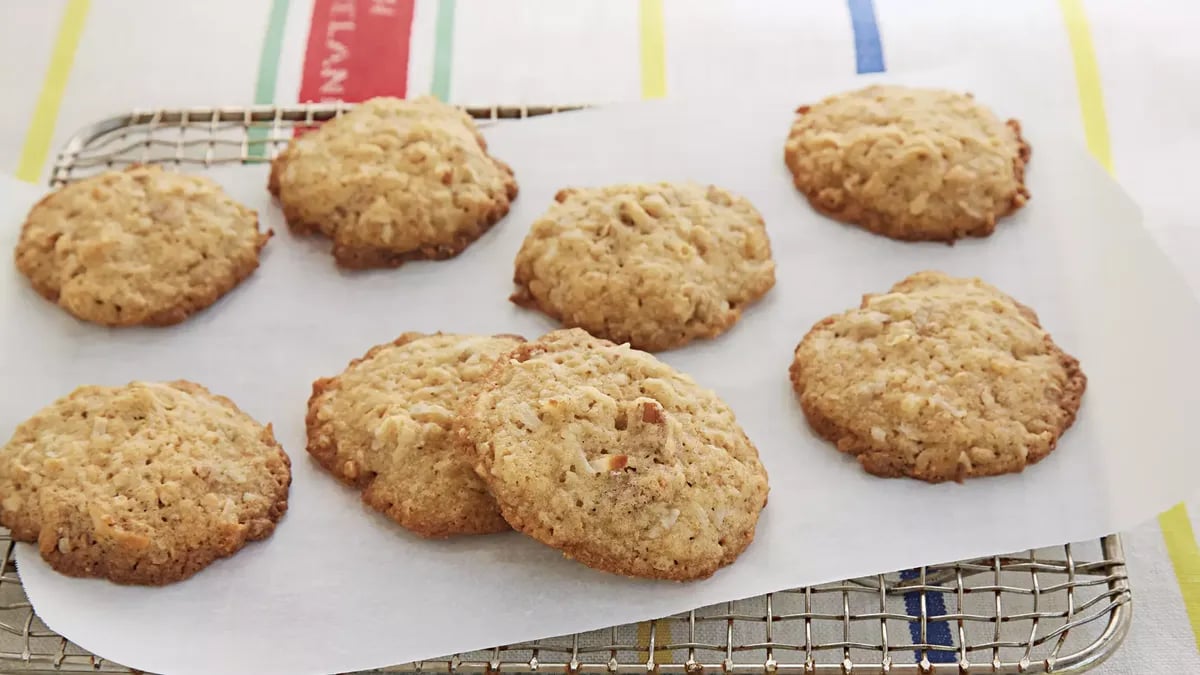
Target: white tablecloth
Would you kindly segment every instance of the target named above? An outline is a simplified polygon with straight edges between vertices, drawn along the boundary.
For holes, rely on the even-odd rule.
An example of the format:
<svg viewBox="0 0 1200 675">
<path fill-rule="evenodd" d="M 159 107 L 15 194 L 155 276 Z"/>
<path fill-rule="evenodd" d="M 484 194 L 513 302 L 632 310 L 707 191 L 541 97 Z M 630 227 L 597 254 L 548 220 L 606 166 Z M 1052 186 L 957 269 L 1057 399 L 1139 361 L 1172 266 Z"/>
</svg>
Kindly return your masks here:
<svg viewBox="0 0 1200 675">
<path fill-rule="evenodd" d="M 103 117 L 134 108 L 289 102 L 307 95 L 419 94 L 433 91 L 460 103 L 578 103 L 786 88 L 788 83 L 832 73 L 920 70 L 966 61 L 1052 82 L 1063 116 L 1141 204 L 1150 227 L 1198 290 L 1200 285 L 1200 223 L 1195 222 L 1191 171 L 1200 152 L 1200 42 L 1195 36 L 1200 4 L 1184 0 L 1133 3 L 1126 0 L 954 0 L 821 0 L 744 3 L 688 0 L 589 0 L 582 2 L 495 0 L 484 2 L 445 0 L 211 0 L 176 4 L 144 0 L 55 0 L 5 4 L 0 13 L 0 172 L 43 181 L 51 159 L 72 132 Z M 1124 534 L 1137 615 L 1123 648 L 1096 673 L 1200 673 L 1200 554 L 1189 523 L 1200 516 L 1200 499 L 1169 516 Z"/>
</svg>

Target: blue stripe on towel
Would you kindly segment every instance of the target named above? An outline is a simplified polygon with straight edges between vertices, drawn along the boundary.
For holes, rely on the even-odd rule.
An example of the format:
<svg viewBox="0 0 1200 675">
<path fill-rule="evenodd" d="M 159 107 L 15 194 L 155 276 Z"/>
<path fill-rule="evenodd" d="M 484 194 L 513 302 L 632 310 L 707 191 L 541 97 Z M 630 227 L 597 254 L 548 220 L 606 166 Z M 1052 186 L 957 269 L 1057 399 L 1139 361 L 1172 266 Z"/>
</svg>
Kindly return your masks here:
<svg viewBox="0 0 1200 675">
<path fill-rule="evenodd" d="M 949 621 L 926 621 L 926 643 L 941 646 L 954 646 Z M 941 616 L 947 614 L 944 594 L 935 592 L 926 593 L 926 617 Z M 921 591 L 911 591 L 904 594 L 905 609 L 908 616 L 920 616 L 921 602 Z M 926 651 L 926 655 L 931 663 L 953 663 L 957 661 L 957 653 L 949 651 Z M 920 643 L 920 622 L 909 622 L 910 637 L 914 643 Z M 918 579 L 920 575 L 917 569 L 901 571 L 900 575 L 902 580 Z M 919 662 L 921 658 L 921 650 L 914 650 L 914 659 Z"/>
<path fill-rule="evenodd" d="M 855 43 L 857 74 L 886 72 L 881 40 L 873 0 L 847 0 Z M 949 621 L 926 621 L 926 643 L 940 646 L 954 646 Z M 946 607 L 943 593 L 925 593 L 926 617 L 946 615 Z M 904 594 L 906 613 L 910 616 L 920 616 L 921 602 L 921 591 L 911 591 Z M 933 663 L 954 663 L 957 659 L 956 653 L 949 651 L 926 651 L 929 661 Z M 921 640 L 921 627 L 919 622 L 910 622 L 909 628 L 912 641 L 918 644 Z M 900 575 L 903 580 L 918 579 L 920 573 L 916 570 L 904 570 Z M 921 658 L 921 650 L 915 650 L 914 657 L 918 662 Z"/>
<path fill-rule="evenodd" d="M 886 72 L 881 40 L 873 0 L 847 0 L 852 26 L 855 46 L 857 74 Z M 926 643 L 945 647 L 954 645 L 950 624 L 946 621 L 926 621 Z M 926 617 L 941 616 L 947 613 L 943 593 L 925 593 Z M 920 616 L 921 604 L 921 591 L 911 591 L 904 594 L 905 609 L 909 616 Z M 949 651 L 926 651 L 930 663 L 954 663 L 957 659 L 956 653 Z M 913 643 L 921 642 L 921 626 L 919 622 L 910 622 L 909 629 Z M 916 579 L 920 577 L 918 570 L 904 570 L 900 575 L 903 580 Z M 921 650 L 914 650 L 914 659 L 919 662 L 922 656 Z"/>
<path fill-rule="evenodd" d="M 886 71 L 873 0 L 848 0 L 848 4 L 855 44 L 857 74 L 882 72 Z"/>
</svg>

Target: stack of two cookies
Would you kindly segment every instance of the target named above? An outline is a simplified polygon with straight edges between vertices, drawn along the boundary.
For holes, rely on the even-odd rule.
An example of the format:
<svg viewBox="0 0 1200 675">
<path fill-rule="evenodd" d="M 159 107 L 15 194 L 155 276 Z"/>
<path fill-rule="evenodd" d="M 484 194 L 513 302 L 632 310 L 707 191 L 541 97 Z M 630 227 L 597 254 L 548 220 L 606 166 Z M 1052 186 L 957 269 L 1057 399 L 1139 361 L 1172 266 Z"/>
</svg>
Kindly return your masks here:
<svg viewBox="0 0 1200 675">
<path fill-rule="evenodd" d="M 516 529 L 591 567 L 629 576 L 683 580 L 705 577 L 732 561 L 749 545 L 767 496 L 767 477 L 756 451 L 727 406 L 711 392 L 646 353 L 594 337 L 580 329 L 557 330 L 531 342 L 509 335 L 486 336 L 405 334 L 394 342 L 373 348 L 336 377 L 315 381 L 307 418 L 309 453 L 332 474 L 362 490 L 363 501 L 408 529 L 427 537 L 493 533 Z"/>
</svg>

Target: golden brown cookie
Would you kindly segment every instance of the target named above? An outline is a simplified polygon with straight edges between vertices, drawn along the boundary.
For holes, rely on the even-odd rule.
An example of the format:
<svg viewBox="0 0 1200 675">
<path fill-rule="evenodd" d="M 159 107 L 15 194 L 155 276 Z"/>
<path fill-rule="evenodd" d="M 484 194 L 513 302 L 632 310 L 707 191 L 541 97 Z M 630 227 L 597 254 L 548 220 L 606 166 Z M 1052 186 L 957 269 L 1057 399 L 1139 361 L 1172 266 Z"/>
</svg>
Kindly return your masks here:
<svg viewBox="0 0 1200 675">
<path fill-rule="evenodd" d="M 162 383 L 135 382 L 119 387 L 84 386 L 46 407 L 18 426 L 11 440 L 0 451 L 0 524 L 11 529 L 14 540 L 36 542 L 43 557 L 54 569 L 71 576 L 106 578 L 118 583 L 158 585 L 186 579 L 219 558 L 234 554 L 249 541 L 267 538 L 286 511 L 290 480 L 290 461 L 273 436 L 270 424 L 264 427 L 238 409 L 233 402 L 189 381 Z"/>
<path fill-rule="evenodd" d="M 499 358 L 524 341 L 516 336 L 486 336 L 406 333 L 391 343 L 374 347 L 338 376 L 315 381 L 307 415 L 308 451 L 322 466 L 344 482 L 361 490 L 364 502 L 410 530 L 427 537 L 499 532 L 509 530 L 488 490 L 451 438 L 450 428 L 458 409 Z"/>
<path fill-rule="evenodd" d="M 887 294 L 865 295 L 860 307 L 819 321 L 797 346 L 790 374 L 803 411 L 815 431 L 858 460 L 869 473 L 887 477 L 908 476 L 934 482 L 1017 472 L 1047 456 L 1074 419 L 1087 383 L 1076 359 L 1062 351 L 1041 327 L 1034 312 L 981 280 L 953 278 L 938 272 L 920 272 L 900 281 Z"/>
<path fill-rule="evenodd" d="M 763 296 L 775 283 L 775 266 L 762 216 L 747 200 L 711 185 L 657 183 L 621 185 L 590 189 L 562 189 L 548 212 L 533 224 L 516 258 L 514 280 L 518 288 L 511 298 L 517 304 L 542 311 L 569 327 L 580 327 L 597 336 L 653 352 L 679 347 L 695 339 L 716 337 L 730 328 L 739 318 L 743 309 Z"/>
<path fill-rule="evenodd" d="M 258 268 L 260 251 L 272 234 L 259 232 L 257 214 L 229 197 L 217 184 L 206 178 L 165 171 L 156 166 L 134 166 L 121 171 L 110 171 L 72 183 L 45 197 L 29 213 L 15 251 L 15 264 L 41 295 L 81 319 L 112 326 L 175 324 L 215 302 Z"/>
<path fill-rule="evenodd" d="M 681 580 L 700 579 L 733 562 L 752 541 L 758 517 L 767 500 L 767 475 L 755 448 L 738 424 L 731 410 L 712 392 L 644 352 L 596 338 L 579 329 L 559 330 L 520 346 L 496 366 L 482 390 L 465 405 L 455 432 L 465 452 L 477 456 L 477 471 L 489 485 L 505 518 L 513 527 L 591 567 L 629 576 Z"/>
<path fill-rule="evenodd" d="M 312 132 L 295 138 L 272 163 L 268 189 L 278 197 L 290 228 L 300 232 L 320 232 L 333 240 L 333 254 L 338 265 L 349 268 L 394 267 L 411 260 L 451 258 L 462 251 L 507 213 L 518 189 L 510 167 L 487 154 L 486 145 L 470 117 L 458 109 L 428 97 L 410 101 L 391 98 L 374 98 Z"/>
<path fill-rule="evenodd" d="M 1031 152 L 1015 119 L 1004 122 L 966 93 L 888 85 L 873 85 L 800 107 L 785 146 L 785 161 L 797 187 L 820 213 L 896 239 L 952 241 L 967 236 L 991 235 L 998 219 L 1023 206 L 1030 195 L 1024 184 L 1024 171 Z"/>
</svg>

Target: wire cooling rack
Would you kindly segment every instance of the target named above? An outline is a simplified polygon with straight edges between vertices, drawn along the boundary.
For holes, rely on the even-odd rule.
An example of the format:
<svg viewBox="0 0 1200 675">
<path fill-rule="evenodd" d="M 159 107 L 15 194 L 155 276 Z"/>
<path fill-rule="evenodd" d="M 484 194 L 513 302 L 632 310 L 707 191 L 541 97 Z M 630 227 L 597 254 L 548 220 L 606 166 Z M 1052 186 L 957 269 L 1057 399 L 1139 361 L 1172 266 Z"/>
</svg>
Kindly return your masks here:
<svg viewBox="0 0 1200 675">
<path fill-rule="evenodd" d="M 817 585 L 704 608 L 654 621 L 453 655 L 445 658 L 390 667 L 376 672 L 497 673 L 559 672 L 564 673 L 801 673 L 810 675 L 1076 673 L 1097 665 L 1117 648 L 1131 624 L 1131 599 L 1120 538 L 1113 535 L 1096 540 Z M 266 163 L 292 138 L 294 131 L 342 114 L 350 105 L 312 104 L 296 106 L 137 111 L 100 122 L 74 136 L 58 157 L 49 180 L 54 187 L 107 169 L 137 163 L 160 163 L 194 171 L 213 166 Z M 28 603 L 15 567 L 14 544 L 6 531 L 0 529 L 0 673 L 68 672 L 135 673 L 81 649 L 45 626 Z M 572 110 L 578 107 L 492 107 L 467 107 L 467 111 L 479 120 L 517 119 Z"/>
</svg>

